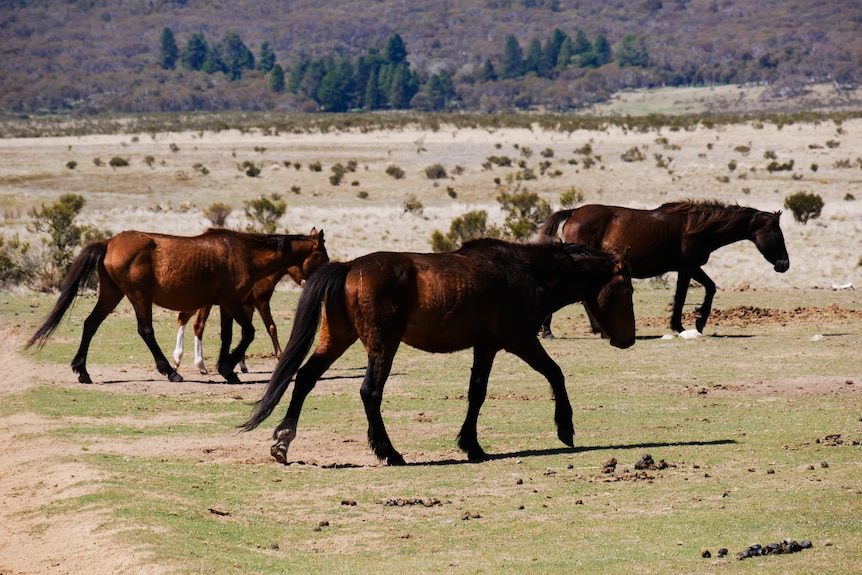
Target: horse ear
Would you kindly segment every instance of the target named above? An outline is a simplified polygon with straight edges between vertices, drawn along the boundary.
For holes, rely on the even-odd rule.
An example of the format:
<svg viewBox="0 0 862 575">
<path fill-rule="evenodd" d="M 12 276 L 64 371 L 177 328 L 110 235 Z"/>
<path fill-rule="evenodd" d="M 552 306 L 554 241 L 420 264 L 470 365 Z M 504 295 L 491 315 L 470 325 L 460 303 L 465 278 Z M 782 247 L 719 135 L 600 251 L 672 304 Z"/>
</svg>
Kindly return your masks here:
<svg viewBox="0 0 862 575">
<path fill-rule="evenodd" d="M 309 234 L 310 235 L 317 235 L 318 233 L 316 226 L 313 226 Z"/>
<path fill-rule="evenodd" d="M 629 263 L 631 246 L 627 246 L 623 251 L 619 259 L 617 266 L 617 270 L 621 271 L 626 269 L 626 273 L 630 273 L 629 270 Z"/>
</svg>

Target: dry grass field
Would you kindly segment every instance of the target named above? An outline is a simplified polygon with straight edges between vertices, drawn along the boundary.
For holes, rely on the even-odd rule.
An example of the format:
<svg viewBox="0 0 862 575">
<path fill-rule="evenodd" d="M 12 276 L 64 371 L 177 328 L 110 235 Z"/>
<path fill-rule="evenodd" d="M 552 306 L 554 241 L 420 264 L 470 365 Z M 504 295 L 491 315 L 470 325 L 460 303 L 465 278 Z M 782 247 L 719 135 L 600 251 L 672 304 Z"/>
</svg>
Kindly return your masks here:
<svg viewBox="0 0 862 575">
<path fill-rule="evenodd" d="M 710 475 L 754 479 L 750 493 L 770 492 L 762 467 L 755 473 L 747 458 L 770 462 L 781 472 L 800 468 L 803 462 L 782 454 L 756 455 L 734 446 L 734 462 L 701 459 L 699 454 L 710 442 L 655 443 L 649 434 L 674 435 L 674 429 L 695 425 L 705 429 L 720 416 L 697 414 L 697 409 L 728 409 L 729 414 L 745 405 L 764 405 L 768 410 L 767 397 L 776 396 L 774 407 L 782 414 L 814 402 L 821 417 L 832 408 L 848 418 L 835 426 L 859 440 L 859 389 L 862 384 L 859 298 L 850 289 L 836 290 L 832 286 L 862 285 L 862 119 L 838 123 L 828 122 L 777 125 L 752 121 L 728 126 L 701 125 L 691 130 L 660 129 L 641 132 L 614 127 L 595 131 L 558 132 L 540 129 L 456 129 L 442 125 L 434 131 L 414 130 L 287 134 L 241 133 L 237 131 L 133 134 L 0 140 L 0 234 L 28 236 L 25 226 L 28 209 L 52 203 L 63 193 L 79 193 L 87 199 L 80 221 L 115 233 L 129 228 L 187 235 L 199 233 L 209 225 L 202 211 L 214 202 L 224 202 L 234 209 L 227 225 L 244 228 L 243 201 L 275 193 L 285 199 L 289 208 L 279 227 L 291 233 L 303 233 L 314 227 L 325 229 L 330 257 L 343 261 L 376 250 L 430 251 L 429 241 L 433 230 L 447 231 L 452 218 L 471 210 L 486 209 L 490 221 L 499 224 L 502 217 L 495 197 L 503 189 L 535 191 L 558 209 L 560 195 L 573 187 L 583 193 L 586 203 L 603 203 L 645 208 L 678 199 L 713 199 L 773 211 L 782 209 L 785 197 L 797 191 L 817 192 L 826 203 L 821 216 L 803 226 L 785 212 L 781 220 L 790 258 L 790 270 L 778 275 L 748 241 L 718 250 L 705 269 L 719 287 L 713 318 L 704 333 L 713 336 L 696 348 L 660 337 L 667 332 L 667 314 L 662 305 L 669 291 L 654 282 L 641 282 L 636 290 L 635 304 L 639 319 L 639 333 L 648 338 L 634 347 L 639 356 L 627 355 L 632 366 L 617 365 L 613 351 L 584 333 L 583 325 L 571 326 L 573 310 L 558 320 L 560 339 L 547 345 L 569 375 L 575 369 L 569 343 L 604 354 L 599 364 L 580 374 L 581 383 L 597 380 L 607 370 L 630 381 L 617 398 L 633 412 L 637 410 L 637 394 L 645 390 L 668 394 L 668 410 L 685 411 L 686 418 L 657 421 L 646 416 L 642 428 L 626 429 L 616 440 L 633 445 L 671 445 L 677 459 L 667 481 L 678 481 L 679 498 L 641 510 L 634 502 L 631 513 L 669 518 L 667 537 L 672 539 L 672 557 L 689 554 L 677 564 L 662 555 L 648 570 L 634 551 L 621 552 L 621 561 L 633 561 L 614 565 L 597 561 L 581 566 L 584 572 L 642 571 L 659 573 L 692 572 L 696 564 L 718 570 L 727 562 L 697 563 L 700 541 L 684 544 L 685 530 L 673 521 L 683 507 L 697 517 L 696 502 L 717 496 L 713 486 L 704 485 Z M 306 523 L 328 516 L 313 502 L 286 490 L 288 482 L 306 487 L 311 480 L 303 476 L 319 478 L 333 467 L 356 468 L 357 479 L 373 486 L 389 481 L 390 494 L 430 493 L 412 488 L 411 480 L 422 468 L 409 471 L 400 479 L 376 474 L 371 477 L 369 470 L 379 469 L 362 442 L 362 418 L 353 403 L 349 418 L 326 420 L 318 428 L 312 415 L 307 446 L 296 457 L 314 459 L 308 466 L 291 466 L 286 473 L 275 470 L 267 455 L 267 428 L 249 437 L 222 431 L 199 436 L 179 430 L 202 425 L 202 419 L 161 413 L 153 415 L 152 425 L 177 426 L 179 437 L 170 441 L 160 434 L 138 442 L 122 437 L 118 448 L 106 440 L 57 435 L 64 425 L 99 426 L 101 415 L 85 413 L 58 420 L 49 415 L 16 412 L 10 405 L 22 405 L 33 391 L 46 386 L 76 403 L 81 390 L 67 364 L 72 355 L 50 358 L 21 353 L 20 346 L 51 302 L 51 298 L 18 292 L 4 296 L 0 334 L 5 342 L 0 353 L 7 376 L 0 378 L 0 403 L 7 402 L 7 410 L 0 412 L 0 516 L 5 527 L 0 534 L 0 574 L 13 575 L 44 573 L 84 574 L 88 573 L 258 572 L 240 561 L 224 572 L 224 563 L 206 559 L 206 545 L 220 541 L 215 530 L 199 535 L 199 546 L 188 552 L 195 560 L 184 561 L 152 552 L 159 544 L 151 539 L 128 535 L 133 517 L 111 518 L 95 494 L 116 479 L 134 473 L 126 468 L 111 475 L 109 465 L 91 467 L 68 448 L 127 462 L 136 458 L 172 465 L 174 458 L 191 458 L 209 469 L 226 465 L 244 477 L 236 483 L 266 478 L 268 484 L 284 481 L 285 495 L 276 502 L 289 509 L 293 504 L 307 514 Z M 563 450 L 549 450 L 547 464 L 527 455 L 532 446 L 527 438 L 513 438 L 501 432 L 497 439 L 497 451 L 508 450 L 515 455 L 479 466 L 430 467 L 432 484 L 442 493 L 448 488 L 443 481 L 457 482 L 454 515 L 471 517 L 471 498 L 465 493 L 478 493 L 489 502 L 521 497 L 515 491 L 515 478 L 534 472 L 537 495 L 548 482 L 565 479 L 597 493 L 571 500 L 572 506 L 586 504 L 594 520 L 589 525 L 605 525 L 628 518 L 622 509 L 598 506 L 598 500 L 609 506 L 619 490 L 648 489 L 643 486 L 597 488 L 597 469 L 588 449 L 566 460 Z M 309 527 L 296 547 L 301 567 L 322 572 L 346 572 L 354 559 L 356 572 L 375 572 L 375 559 L 360 549 L 380 544 L 393 553 L 376 572 L 395 571 L 399 564 L 417 572 L 426 570 L 412 558 L 420 556 L 424 540 L 438 546 L 431 551 L 444 559 L 427 572 L 501 572 L 490 564 L 473 570 L 467 557 L 449 548 L 431 533 L 452 501 L 444 500 L 440 509 L 424 511 L 414 523 L 399 523 L 395 517 L 396 526 L 383 528 L 370 543 L 359 527 L 374 518 L 362 509 L 379 508 L 372 502 L 386 490 L 369 487 L 365 492 L 357 488 L 359 505 L 351 521 L 356 531 L 345 532 L 339 540 L 322 520 L 313 538 Z M 126 382 L 116 386 L 100 386 L 126 410 L 129 397 L 150 396 L 180 403 L 204 396 L 215 405 L 255 400 L 261 386 L 208 386 L 203 393 L 197 380 L 169 388 L 152 369 L 151 359 L 133 331 L 129 309 L 121 308 L 117 314 L 128 326 L 130 358 L 107 356 L 91 360 L 100 380 Z M 489 519 L 472 521 L 474 525 L 493 525 L 500 530 L 485 534 L 502 562 L 510 553 L 514 572 L 554 572 L 556 558 L 521 555 L 506 546 L 508 534 L 526 516 L 531 530 L 541 531 L 541 507 L 555 507 L 549 495 L 544 503 L 525 503 L 530 515 L 505 515 L 502 527 L 492 522 L 493 512 L 483 512 Z M 723 369 L 714 364 L 701 372 L 685 364 L 670 370 L 666 362 L 701 356 L 709 363 L 720 348 L 745 348 L 758 357 L 768 358 L 773 350 L 762 336 L 780 333 L 781 325 L 800 324 L 775 340 L 787 357 L 769 365 L 777 371 L 783 362 L 797 373 L 766 372 L 760 376 L 759 363 L 749 357 Z M 601 383 L 586 383 L 586 404 L 575 405 L 576 418 L 585 418 L 586 441 L 595 446 L 607 439 L 589 430 L 592 425 L 613 437 L 613 426 L 599 418 L 616 393 L 605 394 Z M 413 443 L 406 448 L 417 463 L 434 463 L 440 455 L 458 460 L 462 457 L 454 448 L 455 423 L 439 433 L 444 450 L 436 443 Z M 851 517 L 860 511 L 858 469 L 843 471 L 845 482 L 821 484 L 824 490 L 832 489 L 849 497 L 838 515 Z M 351 381 L 329 383 L 320 401 L 339 394 L 356 395 L 356 374 L 349 370 L 361 367 L 362 353 L 358 351 L 347 360 L 357 365 L 342 366 L 341 376 Z M 820 332 L 837 336 L 832 351 L 820 358 L 793 352 L 794 346 Z M 261 534 L 255 553 L 276 566 L 274 573 L 290 568 L 289 550 L 269 550 L 269 541 Z M 836 572 L 851 572 L 846 557 L 858 551 L 858 543 L 829 540 L 828 545 L 840 567 Z M 414 406 L 404 427 L 394 426 L 399 437 L 420 433 L 420 423 L 434 419 L 432 406 L 427 414 Z M 796 436 L 804 432 L 806 423 L 795 419 L 774 428 L 775 433 L 792 435 L 790 451 L 811 447 Z M 539 449 L 558 448 L 552 439 L 548 402 L 541 404 Z M 426 355 L 411 354 L 403 371 L 420 370 L 432 380 L 439 368 Z M 72 326 L 58 336 L 58 344 L 70 351 L 79 333 L 81 317 L 90 306 L 83 301 Z M 523 395 L 495 395 L 490 406 L 519 400 L 526 410 L 529 400 L 546 392 L 539 381 Z M 213 504 L 203 521 L 240 522 L 236 508 L 233 517 L 217 516 L 233 504 L 224 500 Z M 355 162 L 356 168 L 337 186 L 330 183 L 331 165 Z M 110 421 L 119 429 L 140 425 L 138 406 Z M 160 313 L 162 348 L 168 351 L 172 329 L 171 313 Z M 334 487 L 317 486 L 314 494 L 329 502 L 342 496 Z M 440 163 L 446 170 L 448 178 L 432 180 L 425 176 L 426 167 Z M 791 171 L 768 172 L 768 155 L 780 162 L 794 161 Z M 506 380 L 511 360 L 501 360 L 492 373 L 492 381 Z M 735 431 L 713 433 L 718 438 L 734 435 L 734 444 L 743 442 L 745 422 L 740 421 Z M 162 473 L 144 469 L 140 481 L 157 484 L 165 480 Z M 487 166 L 490 156 L 509 156 L 513 161 L 513 167 Z M 262 168 L 259 177 L 248 177 L 239 167 L 247 160 Z M 458 356 L 458 383 L 466 384 L 467 356 Z M 521 159 L 535 172 L 536 179 L 519 179 Z M 250 384 L 265 381 L 268 375 L 265 365 L 252 374 Z M 422 211 L 405 211 L 404 202 L 412 197 L 422 203 Z M 653 539 L 637 530 L 642 524 L 637 522 L 626 540 Z M 746 316 L 744 305 L 760 305 L 761 319 Z M 828 573 L 829 556 L 820 540 L 820 566 Z M 407 374 L 398 373 L 390 393 L 403 400 L 399 380 Z M 108 165 L 113 156 L 129 160 L 129 166 L 113 168 Z M 386 173 L 390 165 L 403 169 L 405 176 L 398 180 Z M 629 162 L 622 158 L 635 148 L 644 159 Z M 220 480 L 201 476 L 189 490 Z M 795 500 L 789 506 L 804 515 L 805 501 Z M 443 392 L 421 388 L 417 393 L 436 398 Z M 343 441 L 332 427 L 343 424 L 348 430 Z M 74 513 L 63 514 L 65 501 L 75 500 Z M 827 456 L 859 462 L 852 453 L 839 457 L 834 450 Z M 817 423 L 807 439 L 826 434 Z M 267 346 L 258 338 L 256 351 L 264 358 Z M 792 564 L 804 571 L 814 568 L 816 562 Z M 283 322 L 291 314 L 285 303 L 279 311 Z M 463 406 L 457 406 L 450 415 L 457 422 Z M 787 572 L 774 563 L 765 572 Z M 758 434 L 771 426 L 758 419 Z M 689 303 L 695 304 L 701 291 L 694 289 Z M 316 161 L 323 167 L 319 173 L 308 168 Z M 763 510 L 770 517 L 780 517 L 780 511 Z M 798 298 L 804 309 L 794 310 L 793 301 Z M 29 311 L 16 309 L 25 302 L 31 302 Z M 545 466 L 559 466 L 553 473 L 542 471 Z M 645 370 L 652 364 L 657 371 L 650 377 Z M 731 506 L 738 491 L 733 490 L 727 505 Z M 585 162 L 587 144 L 593 163 Z M 444 400 L 458 392 L 446 389 Z M 608 458 L 598 447 L 595 457 Z M 806 452 L 809 459 L 827 457 Z M 211 355 L 215 353 L 215 343 L 208 343 Z M 735 470 L 735 463 L 752 469 Z M 815 510 L 818 518 L 825 512 L 822 507 Z M 850 532 L 859 533 L 858 520 Z M 67 167 L 69 161 L 77 162 L 74 170 Z M 523 459 L 531 469 L 519 468 Z M 282 337 L 287 338 L 288 328 L 283 326 Z M 295 287 L 284 285 L 286 291 L 295 292 Z M 636 497 L 651 497 L 649 490 Z M 496 437 L 493 425 L 487 434 Z M 217 333 L 217 321 L 209 329 Z M 543 175 L 539 165 L 546 161 Z M 622 458 L 620 451 L 609 453 Z M 496 426 L 512 425 L 497 421 Z M 823 378 L 816 375 L 822 367 Z M 166 513 L 166 525 L 172 521 Z M 325 563 L 327 557 L 337 562 Z"/>
</svg>

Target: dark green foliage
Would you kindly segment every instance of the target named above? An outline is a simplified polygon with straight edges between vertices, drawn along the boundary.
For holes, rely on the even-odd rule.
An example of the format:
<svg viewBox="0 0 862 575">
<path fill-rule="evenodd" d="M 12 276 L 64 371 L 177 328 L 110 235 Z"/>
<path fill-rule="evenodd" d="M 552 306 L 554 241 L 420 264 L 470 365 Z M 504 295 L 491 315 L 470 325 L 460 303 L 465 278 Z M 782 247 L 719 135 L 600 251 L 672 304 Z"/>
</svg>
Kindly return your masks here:
<svg viewBox="0 0 862 575">
<path fill-rule="evenodd" d="M 237 80 L 241 78 L 244 70 L 252 70 L 255 66 L 255 61 L 252 53 L 236 32 L 229 32 L 222 41 L 222 60 L 224 63 L 224 72 L 233 80 Z"/>
<path fill-rule="evenodd" d="M 285 76 L 282 67 L 278 64 L 274 64 L 270 73 L 269 86 L 270 90 L 277 92 L 284 92 L 285 88 Z"/>
<path fill-rule="evenodd" d="M 620 40 L 614 53 L 617 63 L 622 67 L 647 67 L 649 63 L 649 56 L 646 41 L 646 37 L 642 35 L 626 34 Z"/>
<path fill-rule="evenodd" d="M 113 156 L 109 161 L 109 165 L 114 168 L 119 167 L 129 167 L 129 160 L 118 156 Z"/>
<path fill-rule="evenodd" d="M 549 204 L 534 192 L 517 192 L 511 193 L 504 191 L 498 195 L 497 200 L 506 215 L 504 235 L 517 240 L 526 239 L 535 233 L 539 227 L 551 214 L 552 210 Z"/>
<path fill-rule="evenodd" d="M 261 196 L 256 199 L 243 202 L 245 215 L 250 220 L 246 227 L 247 231 L 271 234 L 276 232 L 278 220 L 283 216 L 286 210 L 286 202 L 282 200 L 279 194 L 274 193 L 269 196 Z"/>
<path fill-rule="evenodd" d="M 164 69 L 174 69 L 179 55 L 179 51 L 171 28 L 164 28 L 160 36 L 159 43 L 158 65 Z"/>
<path fill-rule="evenodd" d="M 434 164 L 425 168 L 425 173 L 427 178 L 434 180 L 439 179 L 443 179 L 447 177 L 447 173 L 445 168 L 442 164 Z"/>
<path fill-rule="evenodd" d="M 457 249 L 466 241 L 480 237 L 485 236 L 487 232 L 487 213 L 483 210 L 478 210 L 465 213 L 461 216 L 456 218 L 451 222 L 449 231 L 445 235 L 437 230 L 432 233 L 431 244 L 432 251 L 439 253 L 453 251 Z"/>
<path fill-rule="evenodd" d="M 187 69 L 196 71 L 202 69 L 207 59 L 209 51 L 209 47 L 203 35 L 199 33 L 193 33 L 189 38 L 186 45 L 183 49 L 181 55 L 182 66 Z"/>
<path fill-rule="evenodd" d="M 784 207 L 792 212 L 795 220 L 805 225 L 809 219 L 815 219 L 820 216 L 824 203 L 821 196 L 813 193 L 800 191 L 786 197 L 784 203 Z"/>
<path fill-rule="evenodd" d="M 502 60 L 500 64 L 501 77 L 505 79 L 510 79 L 518 77 L 522 75 L 524 69 L 523 52 L 517 39 L 513 34 L 506 37 Z"/>
<path fill-rule="evenodd" d="M 264 73 L 269 73 L 275 65 L 276 59 L 274 52 L 267 41 L 264 41 L 261 45 L 257 65 L 257 69 Z"/>
</svg>

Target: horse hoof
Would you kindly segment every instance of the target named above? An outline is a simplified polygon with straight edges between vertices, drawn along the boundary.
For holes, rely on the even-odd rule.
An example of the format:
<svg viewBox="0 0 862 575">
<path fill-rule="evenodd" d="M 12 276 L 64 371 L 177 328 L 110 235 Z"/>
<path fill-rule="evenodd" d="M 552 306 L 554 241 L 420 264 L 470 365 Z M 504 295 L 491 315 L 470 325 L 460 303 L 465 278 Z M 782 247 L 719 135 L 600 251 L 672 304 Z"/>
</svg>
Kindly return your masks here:
<svg viewBox="0 0 862 575">
<path fill-rule="evenodd" d="M 208 370 L 205 368 L 201 368 L 199 371 L 201 375 L 208 375 Z"/>
<path fill-rule="evenodd" d="M 542 332 L 541 337 L 543 338 L 541 339 L 551 340 L 555 339 L 555 336 L 549 331 L 547 332 Z"/>
<path fill-rule="evenodd" d="M 92 384 L 93 382 L 89 375 L 85 373 L 86 374 L 80 374 L 78 378 L 79 383 L 84 384 Z"/>
<path fill-rule="evenodd" d="M 249 373 L 249 370 L 247 366 L 242 366 L 241 368 L 241 372 L 245 374 Z"/>
<path fill-rule="evenodd" d="M 219 372 L 225 379 L 227 383 L 232 384 L 237 384 L 241 383 L 241 381 L 235 372 Z"/>
<path fill-rule="evenodd" d="M 182 376 L 176 372 L 174 372 L 168 375 L 168 377 L 169 381 L 174 382 L 183 382 L 184 380 Z"/>
<path fill-rule="evenodd" d="M 272 457 L 279 463 L 284 465 L 288 465 L 287 456 L 287 446 L 280 442 L 271 446 L 270 452 Z"/>
</svg>

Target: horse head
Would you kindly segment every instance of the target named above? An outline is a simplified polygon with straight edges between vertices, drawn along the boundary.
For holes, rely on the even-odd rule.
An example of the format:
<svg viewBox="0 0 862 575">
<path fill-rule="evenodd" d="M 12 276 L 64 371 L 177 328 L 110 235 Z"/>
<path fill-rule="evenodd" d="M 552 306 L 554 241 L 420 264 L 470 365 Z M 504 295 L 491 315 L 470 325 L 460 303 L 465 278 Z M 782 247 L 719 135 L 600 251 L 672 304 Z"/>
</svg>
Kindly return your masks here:
<svg viewBox="0 0 862 575">
<path fill-rule="evenodd" d="M 751 219 L 751 239 L 765 259 L 773 264 L 775 272 L 784 273 L 789 269 L 789 258 L 786 248 L 783 234 L 780 227 L 779 222 L 781 210 L 773 213 L 757 212 Z"/>
<path fill-rule="evenodd" d="M 630 248 L 627 247 L 619 259 L 615 262 L 610 280 L 601 287 L 597 294 L 593 297 L 585 299 L 584 303 L 588 311 L 597 322 L 605 336 L 609 338 L 611 345 L 623 349 L 627 348 L 635 343 L 635 320 L 632 301 L 633 291 L 631 271 L 629 263 L 629 256 Z"/>
<path fill-rule="evenodd" d="M 318 231 L 314 226 L 308 235 L 296 237 L 302 247 L 293 246 L 294 253 L 299 254 L 302 260 L 287 268 L 287 273 L 299 286 L 303 286 L 306 280 L 320 267 L 329 261 L 328 254 L 325 247 L 324 236 L 323 230 Z"/>
</svg>

